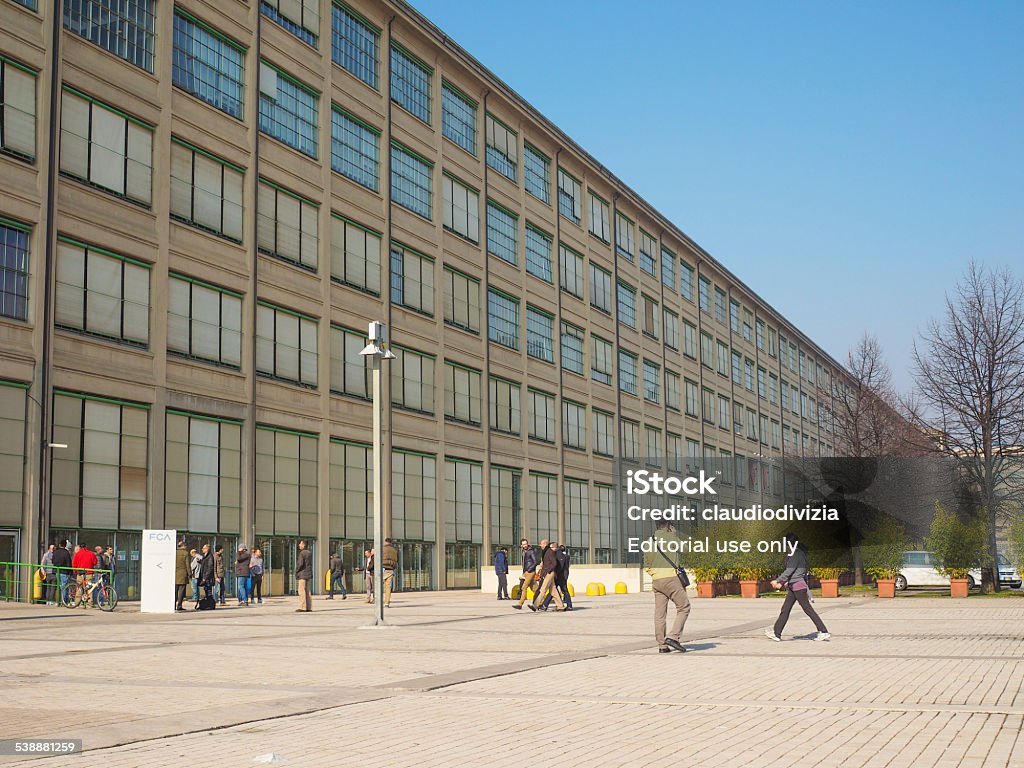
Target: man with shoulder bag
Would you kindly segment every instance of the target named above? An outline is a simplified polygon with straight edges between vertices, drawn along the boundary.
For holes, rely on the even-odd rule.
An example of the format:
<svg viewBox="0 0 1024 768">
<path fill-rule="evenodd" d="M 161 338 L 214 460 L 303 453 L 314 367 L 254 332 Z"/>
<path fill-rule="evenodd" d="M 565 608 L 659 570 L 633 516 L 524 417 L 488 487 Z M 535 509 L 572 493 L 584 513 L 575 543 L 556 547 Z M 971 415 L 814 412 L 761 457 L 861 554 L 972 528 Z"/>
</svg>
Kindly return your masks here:
<svg viewBox="0 0 1024 768">
<path fill-rule="evenodd" d="M 690 602 L 686 592 L 689 581 L 684 569 L 680 566 L 678 552 L 680 541 L 669 521 L 658 521 L 653 540 L 653 551 L 644 553 L 645 572 L 652 577 L 652 589 L 655 595 L 655 634 L 660 653 L 668 653 L 674 650 L 684 653 L 687 649 L 680 642 L 681 635 L 690 611 Z M 668 604 L 671 600 L 677 610 L 671 633 L 666 631 Z"/>
</svg>

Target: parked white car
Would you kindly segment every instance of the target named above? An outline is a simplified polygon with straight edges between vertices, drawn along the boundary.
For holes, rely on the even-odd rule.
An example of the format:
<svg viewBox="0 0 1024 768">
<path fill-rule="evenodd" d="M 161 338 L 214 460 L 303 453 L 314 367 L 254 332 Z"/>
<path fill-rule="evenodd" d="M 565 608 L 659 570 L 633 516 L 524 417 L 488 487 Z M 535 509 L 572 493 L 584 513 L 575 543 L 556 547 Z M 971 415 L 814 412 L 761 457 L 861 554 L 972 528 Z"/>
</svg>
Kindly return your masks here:
<svg viewBox="0 0 1024 768">
<path fill-rule="evenodd" d="M 945 587 L 949 585 L 949 578 L 939 573 L 930 553 L 926 551 L 909 551 L 904 553 L 903 563 L 900 571 L 895 580 L 895 589 L 901 591 L 911 587 Z M 1003 554 L 998 555 L 1000 586 L 1018 589 L 1022 586 L 1021 575 L 1015 570 L 1010 562 Z M 968 574 L 968 588 L 973 589 L 981 584 L 981 569 L 973 569 Z"/>
</svg>

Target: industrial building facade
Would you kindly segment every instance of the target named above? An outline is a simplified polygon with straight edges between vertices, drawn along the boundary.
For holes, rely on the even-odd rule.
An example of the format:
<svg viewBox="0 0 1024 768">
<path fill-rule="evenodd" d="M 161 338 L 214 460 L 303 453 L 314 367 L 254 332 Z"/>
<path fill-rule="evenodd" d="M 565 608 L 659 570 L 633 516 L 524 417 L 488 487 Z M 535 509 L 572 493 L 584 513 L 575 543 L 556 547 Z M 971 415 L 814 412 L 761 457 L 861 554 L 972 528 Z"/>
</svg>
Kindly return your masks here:
<svg viewBox="0 0 1024 768">
<path fill-rule="evenodd" d="M 339 548 L 352 568 L 371 535 L 371 405 L 362 349 L 369 320 L 385 321 L 396 358 L 385 370 L 385 529 L 400 543 L 402 589 L 476 587 L 496 548 L 549 536 L 569 545 L 577 563 L 625 563 L 614 485 L 614 462 L 659 457 L 680 468 L 720 460 L 723 485 L 736 500 L 761 499 L 777 480 L 760 459 L 833 453 L 832 390 L 842 368 L 745 285 L 422 16 L 403 2 L 306 0 L 0 0 L 0 422 L 0 561 L 36 561 L 48 540 L 114 545 L 123 594 L 135 594 L 142 528 L 176 528 L 194 542 L 259 545 L 268 557 L 268 592 L 291 592 L 297 541 L 311 542 L 320 571 Z"/>
</svg>

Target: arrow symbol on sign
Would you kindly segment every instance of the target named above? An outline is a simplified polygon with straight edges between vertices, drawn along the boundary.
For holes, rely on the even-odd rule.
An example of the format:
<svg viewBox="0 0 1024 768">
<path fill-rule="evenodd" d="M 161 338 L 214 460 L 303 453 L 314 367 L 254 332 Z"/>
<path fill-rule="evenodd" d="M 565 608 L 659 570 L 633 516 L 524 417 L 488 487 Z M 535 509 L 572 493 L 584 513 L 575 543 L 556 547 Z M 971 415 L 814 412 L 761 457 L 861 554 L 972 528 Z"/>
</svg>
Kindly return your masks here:
<svg viewBox="0 0 1024 768">
<path fill-rule="evenodd" d="M 162 562 L 158 562 L 154 565 L 157 567 L 162 569 Z"/>
</svg>

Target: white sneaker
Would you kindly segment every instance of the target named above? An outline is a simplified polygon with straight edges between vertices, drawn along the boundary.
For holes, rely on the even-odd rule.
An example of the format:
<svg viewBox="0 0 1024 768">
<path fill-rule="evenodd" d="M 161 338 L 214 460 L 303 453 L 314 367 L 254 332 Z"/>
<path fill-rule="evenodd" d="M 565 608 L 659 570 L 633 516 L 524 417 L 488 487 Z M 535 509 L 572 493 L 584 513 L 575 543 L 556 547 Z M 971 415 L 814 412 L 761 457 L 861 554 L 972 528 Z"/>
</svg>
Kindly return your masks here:
<svg viewBox="0 0 1024 768">
<path fill-rule="evenodd" d="M 815 638 L 814 637 L 815 641 L 826 641 L 830 640 L 831 635 L 827 632 L 818 632 Z"/>
<path fill-rule="evenodd" d="M 774 632 L 773 627 L 766 627 L 764 631 L 765 636 L 772 640 L 776 642 L 781 642 L 781 637 L 777 636 Z"/>
</svg>

